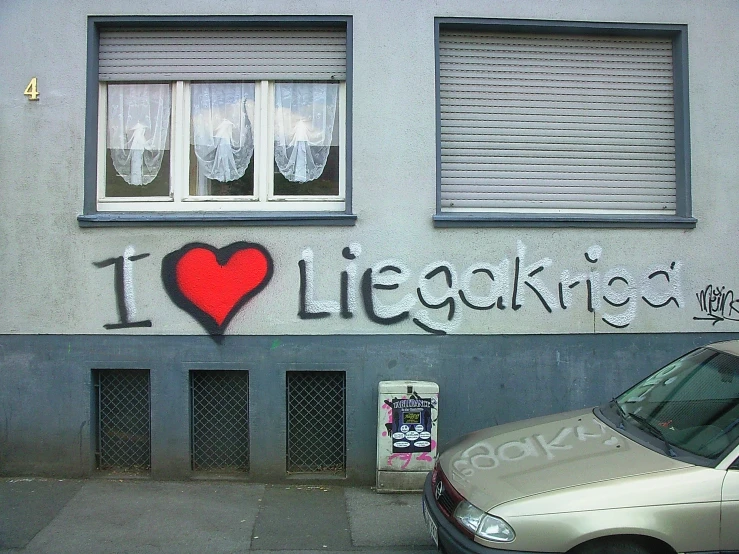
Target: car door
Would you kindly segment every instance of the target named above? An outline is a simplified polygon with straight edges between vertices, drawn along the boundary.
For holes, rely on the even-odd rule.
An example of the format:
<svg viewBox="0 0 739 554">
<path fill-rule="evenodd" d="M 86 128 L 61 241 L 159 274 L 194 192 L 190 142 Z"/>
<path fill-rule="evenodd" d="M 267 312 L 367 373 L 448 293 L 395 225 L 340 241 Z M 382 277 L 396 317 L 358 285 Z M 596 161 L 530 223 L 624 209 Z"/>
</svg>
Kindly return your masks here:
<svg viewBox="0 0 739 554">
<path fill-rule="evenodd" d="M 739 551 L 739 460 L 738 451 L 731 454 L 735 461 L 728 467 L 722 488 L 720 546 L 722 552 Z"/>
</svg>

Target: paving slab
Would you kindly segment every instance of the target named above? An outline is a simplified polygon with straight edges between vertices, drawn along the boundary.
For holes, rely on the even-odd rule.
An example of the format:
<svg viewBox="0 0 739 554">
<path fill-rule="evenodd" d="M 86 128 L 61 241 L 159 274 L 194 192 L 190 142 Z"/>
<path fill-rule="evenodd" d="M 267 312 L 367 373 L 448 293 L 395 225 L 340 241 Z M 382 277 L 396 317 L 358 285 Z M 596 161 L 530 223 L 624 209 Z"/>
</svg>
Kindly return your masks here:
<svg viewBox="0 0 739 554">
<path fill-rule="evenodd" d="M 312 550 L 324 552 L 338 551 L 345 552 L 351 550 L 352 546 L 343 488 L 338 486 L 306 485 L 268 485 L 265 489 L 260 511 L 256 521 L 251 544 L 253 551 L 270 550 L 307 552 Z"/>
<path fill-rule="evenodd" d="M 294 554 L 432 554 L 434 550 L 421 515 L 419 494 L 376 494 L 373 489 L 303 484 L 269 485 L 230 481 L 197 481 L 175 482 L 123 479 L 67 480 L 32 478 L 0 479 L 0 554 L 158 553 L 163 554 L 213 553 Z"/>
<path fill-rule="evenodd" d="M 346 488 L 345 493 L 353 546 L 372 547 L 395 545 L 400 546 L 433 547 L 433 542 L 427 530 L 423 517 L 421 505 L 421 493 L 387 493 L 379 494 L 368 488 Z"/>
<path fill-rule="evenodd" d="M 411 546 L 405 546 L 403 547 L 393 547 L 377 548 L 355 547 L 350 549 L 334 550 L 320 549 L 322 550 L 307 550 L 303 549 L 297 550 L 248 550 L 249 554 L 344 554 L 440 554 L 438 550 L 426 548 L 419 548 Z M 16 551 L 11 554 L 18 554 Z M 5 554 L 1 550 L 0 554 Z"/>
<path fill-rule="evenodd" d="M 0 478 L 0 552 L 23 548 L 45 527 L 56 517 L 59 512 L 78 492 L 82 487 L 85 481 L 35 478 Z"/>
<path fill-rule="evenodd" d="M 249 551 L 251 534 L 264 490 L 264 485 L 225 482 L 197 483 L 134 481 L 87 481 L 81 488 L 75 497 L 59 512 L 58 516 L 31 541 L 24 552 L 37 554 L 79 553 L 142 553 L 153 552 L 177 554 L 211 552 L 227 553 Z"/>
</svg>

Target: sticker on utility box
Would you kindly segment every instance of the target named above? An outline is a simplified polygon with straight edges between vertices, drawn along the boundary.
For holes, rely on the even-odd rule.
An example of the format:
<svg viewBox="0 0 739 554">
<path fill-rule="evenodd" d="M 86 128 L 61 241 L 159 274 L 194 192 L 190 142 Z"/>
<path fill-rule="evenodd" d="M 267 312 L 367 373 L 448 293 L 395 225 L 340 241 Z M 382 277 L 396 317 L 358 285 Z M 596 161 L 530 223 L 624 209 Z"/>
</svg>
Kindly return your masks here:
<svg viewBox="0 0 739 554">
<path fill-rule="evenodd" d="M 431 445 L 428 439 L 431 435 L 432 422 L 431 418 L 432 400 L 418 397 L 402 399 L 393 398 L 391 402 L 392 412 L 392 424 L 391 435 L 393 439 L 392 453 L 401 453 L 431 452 Z"/>
</svg>

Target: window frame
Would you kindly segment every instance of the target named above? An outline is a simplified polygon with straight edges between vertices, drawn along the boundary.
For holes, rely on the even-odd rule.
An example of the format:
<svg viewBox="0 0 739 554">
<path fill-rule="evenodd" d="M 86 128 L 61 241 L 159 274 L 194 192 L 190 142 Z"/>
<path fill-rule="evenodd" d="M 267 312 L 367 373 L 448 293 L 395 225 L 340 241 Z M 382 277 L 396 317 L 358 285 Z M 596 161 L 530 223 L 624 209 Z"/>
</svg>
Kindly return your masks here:
<svg viewBox="0 0 739 554">
<path fill-rule="evenodd" d="M 80 227 L 113 226 L 182 225 L 354 225 L 357 217 L 352 212 L 351 163 L 352 111 L 352 18 L 348 16 L 195 16 L 89 16 L 88 20 L 87 73 L 83 213 L 77 217 Z M 100 205 L 100 177 L 106 169 L 99 166 L 107 153 L 100 148 L 105 142 L 105 120 L 101 111 L 104 106 L 101 98 L 106 86 L 98 80 L 100 32 L 104 30 L 143 30 L 153 28 L 175 29 L 193 27 L 204 29 L 274 28 L 278 30 L 288 28 L 338 28 L 346 31 L 346 80 L 340 83 L 339 122 L 340 144 L 343 148 L 340 164 L 340 197 L 336 202 L 321 200 L 303 200 L 271 201 L 255 200 L 236 203 L 206 200 L 193 202 L 194 209 L 187 209 L 181 204 L 190 204 L 190 200 L 171 201 L 160 199 L 138 201 L 134 204 L 118 200 L 106 200 Z M 161 82 L 171 82 L 173 92 L 171 121 L 175 121 L 177 89 L 184 82 L 165 78 Z M 172 182 L 171 194 L 178 195 L 175 189 L 188 186 L 176 180 Z M 172 126 L 171 150 L 183 139 L 176 137 Z M 198 209 L 197 204 L 206 204 L 222 206 L 208 209 Z M 311 204 L 318 201 L 324 204 L 323 209 L 312 209 Z M 274 84 L 270 80 L 266 88 L 273 90 Z M 165 203 L 169 208 L 160 209 Z M 265 204 L 255 209 L 256 204 Z"/>
<path fill-rule="evenodd" d="M 122 197 L 106 197 L 107 131 L 107 83 L 99 83 L 98 118 L 97 210 L 101 212 L 121 211 L 142 212 L 160 211 L 173 213 L 193 211 L 193 207 L 203 211 L 237 211 L 246 205 L 250 211 L 289 211 L 293 210 L 310 211 L 315 206 L 315 211 L 332 212 L 343 210 L 345 194 L 344 156 L 339 156 L 339 190 L 337 196 L 289 196 L 274 194 L 274 119 L 270 117 L 274 108 L 276 82 L 265 80 L 255 81 L 255 103 L 256 111 L 254 119 L 255 151 L 250 163 L 254 165 L 254 194 L 231 199 L 223 196 L 197 196 L 189 193 L 190 183 L 188 178 L 189 168 L 192 161 L 190 136 L 191 116 L 191 85 L 199 81 L 168 81 L 171 86 L 172 107 L 170 117 L 170 165 L 169 170 L 170 194 L 166 196 Z M 345 147 L 345 84 L 338 83 L 338 101 L 335 127 L 338 131 L 336 137 L 339 149 L 343 154 Z"/>
<path fill-rule="evenodd" d="M 455 18 L 440 17 L 435 19 L 436 155 L 436 211 L 433 217 L 434 227 L 563 227 L 610 228 L 694 228 L 698 221 L 692 216 L 691 201 L 690 138 L 688 92 L 688 47 L 687 24 L 650 24 L 523 20 L 501 19 Z M 573 35 L 629 36 L 669 38 L 672 42 L 674 90 L 676 189 L 676 213 L 667 215 L 511 212 L 499 211 L 446 211 L 442 209 L 441 190 L 441 152 L 442 148 L 441 133 L 440 54 L 440 36 L 443 31 L 534 33 Z"/>
</svg>

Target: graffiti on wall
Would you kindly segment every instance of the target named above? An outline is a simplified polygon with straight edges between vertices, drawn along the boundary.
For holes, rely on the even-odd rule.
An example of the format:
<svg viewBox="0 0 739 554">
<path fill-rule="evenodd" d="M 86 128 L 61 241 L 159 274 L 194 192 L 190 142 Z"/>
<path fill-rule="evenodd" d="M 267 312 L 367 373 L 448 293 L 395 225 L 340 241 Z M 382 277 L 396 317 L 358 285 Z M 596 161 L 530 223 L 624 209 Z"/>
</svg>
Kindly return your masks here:
<svg viewBox="0 0 739 554">
<path fill-rule="evenodd" d="M 711 321 L 713 326 L 720 322 L 731 321 L 739 321 L 739 299 L 735 298 L 734 291 L 723 286 L 708 285 L 696 294 L 701 315 L 692 317 L 696 320 Z"/>
<path fill-rule="evenodd" d="M 494 263 L 483 261 L 472 264 L 460 273 L 449 261 L 436 261 L 426 265 L 418 274 L 415 288 L 389 304 L 383 302 L 383 292 L 410 289 L 411 270 L 401 260 L 387 259 L 376 263 L 359 274 L 357 259 L 362 253 L 361 245 L 352 243 L 341 253 L 348 262 L 340 277 L 338 300 L 318 300 L 315 295 L 317 272 L 313 249 L 305 248 L 298 263 L 300 280 L 298 317 L 305 320 L 327 318 L 337 314 L 344 318 L 352 318 L 360 304 L 371 322 L 387 326 L 410 321 L 428 333 L 445 334 L 455 331 L 462 323 L 465 309 L 478 311 L 511 310 L 516 313 L 529 303 L 537 304 L 547 313 L 574 308 L 579 290 L 582 304 L 591 312 L 597 313 L 606 324 L 619 330 L 627 327 L 635 320 L 639 304 L 656 310 L 671 305 L 682 307 L 681 262 L 673 261 L 655 265 L 636 275 L 624 267 L 614 267 L 601 270 L 598 265 L 604 250 L 596 244 L 584 251 L 585 267 L 575 271 L 566 269 L 552 276 L 553 259 L 545 257 L 530 262 L 526 245 L 518 240 L 516 256 L 513 260 L 504 258 Z"/>
<path fill-rule="evenodd" d="M 135 320 L 137 316 L 133 282 L 133 262 L 148 257 L 150 253 L 136 254 L 134 247 L 129 245 L 124 251 L 124 255 L 92 263 L 96 268 L 114 267 L 114 287 L 118 317 L 118 322 L 105 324 L 104 328 L 110 330 L 139 327 L 152 327 L 152 320 Z"/>
<path fill-rule="evenodd" d="M 370 322 L 384 326 L 411 324 L 430 334 L 449 334 L 460 328 L 466 313 L 527 314 L 537 317 L 567 310 L 586 310 L 614 329 L 624 329 L 633 323 L 640 311 L 683 307 L 681 261 L 667 260 L 636 272 L 623 266 L 603 267 L 603 247 L 594 244 L 584 251 L 576 269 L 553 270 L 554 260 L 549 257 L 532 256 L 524 242 L 517 241 L 515 257 L 474 262 L 461 271 L 451 262 L 443 260 L 428 263 L 416 273 L 401 260 L 388 258 L 360 268 L 361 244 L 351 243 L 340 252 L 345 264 L 336 281 L 323 273 L 312 248 L 303 248 L 298 261 L 298 319 L 303 320 L 323 320 L 334 316 L 349 320 L 362 312 Z M 237 242 L 221 248 L 201 243 L 191 243 L 163 257 L 160 275 L 167 294 L 175 304 L 196 319 L 214 339 L 220 340 L 232 319 L 247 302 L 267 286 L 273 275 L 273 260 L 267 249 L 257 243 Z M 133 284 L 135 262 L 150 257 L 149 253 L 137 254 L 133 246 L 128 246 L 122 255 L 93 263 L 96 268 L 112 267 L 118 320 L 104 325 L 107 330 L 152 326 L 151 319 L 138 319 Z M 692 319 L 712 322 L 739 321 L 739 301 L 731 289 L 710 285 L 696 293 L 700 313 Z M 327 298 L 318 298 L 319 279 L 324 286 L 337 281 L 338 290 Z"/>
<path fill-rule="evenodd" d="M 252 298 L 267 286 L 273 274 L 273 261 L 268 251 L 262 245 L 246 242 L 237 242 L 219 249 L 203 243 L 191 243 L 163 257 L 161 273 L 164 288 L 172 301 L 199 322 L 214 339 L 219 340 L 235 314 Z"/>
</svg>

